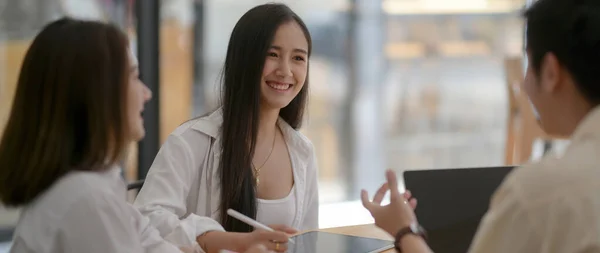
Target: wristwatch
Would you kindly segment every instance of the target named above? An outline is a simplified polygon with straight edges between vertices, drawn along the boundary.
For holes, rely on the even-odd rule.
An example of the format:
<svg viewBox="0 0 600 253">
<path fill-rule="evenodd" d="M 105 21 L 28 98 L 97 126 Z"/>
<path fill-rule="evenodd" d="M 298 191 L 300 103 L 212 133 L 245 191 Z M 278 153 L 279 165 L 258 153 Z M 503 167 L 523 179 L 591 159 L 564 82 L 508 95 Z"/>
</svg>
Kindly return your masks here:
<svg viewBox="0 0 600 253">
<path fill-rule="evenodd" d="M 395 237 L 395 241 L 394 245 L 397 252 L 401 253 L 402 251 L 400 246 L 400 242 L 403 237 L 409 234 L 411 234 L 416 235 L 421 237 L 425 240 L 427 240 L 427 233 L 423 227 L 418 224 L 418 223 L 415 222 L 410 225 L 399 230 L 396 235 Z"/>
</svg>

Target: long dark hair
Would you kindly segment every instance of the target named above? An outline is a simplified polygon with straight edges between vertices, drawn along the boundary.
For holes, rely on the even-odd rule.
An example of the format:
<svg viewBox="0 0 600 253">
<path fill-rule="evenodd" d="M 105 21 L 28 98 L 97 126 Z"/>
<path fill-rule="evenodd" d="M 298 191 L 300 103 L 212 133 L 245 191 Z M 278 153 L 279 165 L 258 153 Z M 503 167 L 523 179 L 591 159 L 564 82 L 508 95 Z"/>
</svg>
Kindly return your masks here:
<svg viewBox="0 0 600 253">
<path fill-rule="evenodd" d="M 0 143 L 0 199 L 6 206 L 18 206 L 28 204 L 60 178 L 71 170 L 102 170 L 107 168 L 107 163 L 114 164 L 120 157 L 127 141 L 126 98 L 128 73 L 127 37 L 119 29 L 111 25 L 90 21 L 81 21 L 65 18 L 49 23 L 36 37 L 26 53 L 20 72 L 16 91 L 9 119 Z"/>
<path fill-rule="evenodd" d="M 255 219 L 257 211 L 255 185 L 251 165 L 256 143 L 259 119 L 260 93 L 260 82 L 265 60 L 277 29 L 286 22 L 296 22 L 302 29 L 309 45 L 309 55 L 311 50 L 311 39 L 307 27 L 297 14 L 284 4 L 264 4 L 253 8 L 242 16 L 234 28 L 230 38 L 222 76 L 223 90 L 222 104 L 223 120 L 221 131 L 222 156 L 219 167 L 221 187 L 221 200 L 220 207 L 221 223 L 227 231 L 240 232 L 247 232 L 252 231 L 251 227 L 230 217 L 226 213 L 227 209 L 231 208 Z M 296 130 L 301 126 L 308 95 L 308 72 L 306 82 L 297 96 L 284 108 L 280 109 L 280 117 Z"/>
</svg>

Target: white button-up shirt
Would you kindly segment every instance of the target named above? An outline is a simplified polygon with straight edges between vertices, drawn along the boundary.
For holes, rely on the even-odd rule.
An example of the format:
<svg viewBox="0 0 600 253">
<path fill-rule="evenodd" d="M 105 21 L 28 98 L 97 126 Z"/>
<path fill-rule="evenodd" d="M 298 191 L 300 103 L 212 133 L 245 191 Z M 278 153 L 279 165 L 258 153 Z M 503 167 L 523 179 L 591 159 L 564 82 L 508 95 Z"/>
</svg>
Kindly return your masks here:
<svg viewBox="0 0 600 253">
<path fill-rule="evenodd" d="M 23 209 L 16 228 L 11 252 L 18 253 L 79 253 L 136 252 L 181 252 L 178 247 L 168 243 L 161 237 L 156 229 L 150 226 L 147 218 L 143 216 L 131 205 L 126 200 L 126 186 L 117 167 L 108 171 L 100 172 L 73 171 L 60 179 L 30 204 Z"/>
<path fill-rule="evenodd" d="M 469 252 L 480 253 L 582 253 L 600 252 L 600 106 L 588 114 L 575 132 L 570 145 L 561 157 L 546 157 L 538 163 L 530 164 L 516 170 L 507 177 L 492 199 L 490 209 L 481 222 L 480 227 Z"/>
<path fill-rule="evenodd" d="M 143 187 L 137 197 L 134 204 L 143 214 L 150 218 L 151 224 L 155 226 L 166 239 L 179 245 L 193 246 L 200 250 L 196 240 L 197 236 L 212 230 L 223 231 L 220 221 L 219 212 L 221 194 L 218 167 L 221 157 L 221 139 L 219 130 L 222 123 L 222 110 L 217 110 L 208 116 L 188 121 L 176 129 L 167 139 L 161 148 L 150 169 Z M 312 144 L 307 138 L 287 124 L 284 120 L 279 119 L 278 123 L 288 147 L 293 171 L 294 185 L 293 190 L 295 207 L 290 217 L 291 223 L 286 225 L 302 230 L 318 229 L 318 205 L 317 164 Z M 262 209 L 270 207 L 259 202 L 258 222 L 269 224 L 269 220 L 263 220 Z"/>
</svg>

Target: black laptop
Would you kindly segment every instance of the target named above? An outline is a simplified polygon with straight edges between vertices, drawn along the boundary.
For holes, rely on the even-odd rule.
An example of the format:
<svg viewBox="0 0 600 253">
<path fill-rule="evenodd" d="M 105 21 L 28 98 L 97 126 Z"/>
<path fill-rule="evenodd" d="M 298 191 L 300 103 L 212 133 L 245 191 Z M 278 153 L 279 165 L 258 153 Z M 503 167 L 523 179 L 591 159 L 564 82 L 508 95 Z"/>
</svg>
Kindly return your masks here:
<svg viewBox="0 0 600 253">
<path fill-rule="evenodd" d="M 414 197 L 418 199 L 418 206 L 415 212 L 421 225 L 427 230 L 429 237 L 428 243 L 435 253 L 463 253 L 467 252 L 477 229 L 480 221 L 488 208 L 491 197 L 501 183 L 514 166 L 504 167 L 466 168 L 405 171 L 403 175 L 406 189 L 411 191 Z"/>
</svg>

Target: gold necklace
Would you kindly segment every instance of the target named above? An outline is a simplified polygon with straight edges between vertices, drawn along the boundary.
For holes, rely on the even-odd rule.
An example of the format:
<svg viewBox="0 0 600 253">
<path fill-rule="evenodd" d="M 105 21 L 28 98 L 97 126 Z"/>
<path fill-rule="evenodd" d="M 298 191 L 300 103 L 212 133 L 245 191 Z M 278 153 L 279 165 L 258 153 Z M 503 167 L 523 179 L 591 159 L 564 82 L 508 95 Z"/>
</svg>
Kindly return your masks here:
<svg viewBox="0 0 600 253">
<path fill-rule="evenodd" d="M 276 129 L 273 139 L 273 141 L 271 149 L 267 157 L 260 167 L 256 168 L 256 167 L 252 161 L 252 167 L 254 171 L 255 181 L 257 186 L 258 186 L 260 182 L 259 178 L 260 174 L 260 171 L 264 166 L 269 159 L 274 149 L 275 142 L 277 133 L 277 131 Z"/>
</svg>

